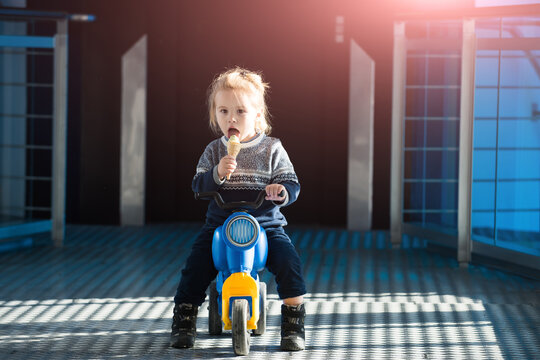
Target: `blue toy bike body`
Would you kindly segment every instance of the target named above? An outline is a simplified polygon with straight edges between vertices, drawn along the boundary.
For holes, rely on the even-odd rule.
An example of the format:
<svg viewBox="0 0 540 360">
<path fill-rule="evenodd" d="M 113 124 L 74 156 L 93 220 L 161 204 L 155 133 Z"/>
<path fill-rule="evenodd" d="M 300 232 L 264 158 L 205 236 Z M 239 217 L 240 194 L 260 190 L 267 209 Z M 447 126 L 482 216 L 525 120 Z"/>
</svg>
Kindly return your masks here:
<svg viewBox="0 0 540 360">
<path fill-rule="evenodd" d="M 223 296 L 218 296 L 218 308 L 226 330 L 231 329 L 231 321 L 232 305 L 236 299 L 246 299 L 250 310 L 250 318 L 247 329 L 257 329 L 260 305 L 259 294 L 260 283 L 258 273 L 264 269 L 267 256 L 267 240 L 265 230 L 260 226 L 255 218 L 244 212 L 235 212 L 226 220 L 224 224 L 215 230 L 212 245 L 212 254 L 215 266 L 218 271 L 216 282 L 216 291 Z"/>
<path fill-rule="evenodd" d="M 264 200 L 266 193 L 262 191 L 255 202 L 242 202 L 224 203 L 219 193 L 215 192 L 201 193 L 196 194 L 196 198 L 204 198 L 213 197 L 220 208 L 236 210 L 215 230 L 212 245 L 212 257 L 218 273 L 216 280 L 210 285 L 209 316 L 209 334 L 222 334 L 222 324 L 225 330 L 232 330 L 234 352 L 238 355 L 245 355 L 249 353 L 249 329 L 256 335 L 264 334 L 266 326 L 266 284 L 259 281 L 258 272 L 263 270 L 266 264 L 268 249 L 266 233 L 254 217 L 241 210 L 247 208 L 258 209 Z"/>
</svg>

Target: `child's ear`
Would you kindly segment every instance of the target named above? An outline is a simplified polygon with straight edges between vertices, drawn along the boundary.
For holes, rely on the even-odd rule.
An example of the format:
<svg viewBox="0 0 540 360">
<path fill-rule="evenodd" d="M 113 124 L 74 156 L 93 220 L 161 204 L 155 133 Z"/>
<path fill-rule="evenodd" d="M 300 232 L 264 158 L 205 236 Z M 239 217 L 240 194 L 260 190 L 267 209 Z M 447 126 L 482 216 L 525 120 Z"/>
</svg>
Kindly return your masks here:
<svg viewBox="0 0 540 360">
<path fill-rule="evenodd" d="M 255 127 L 261 129 L 264 127 L 262 126 L 264 121 L 263 121 L 264 119 L 262 115 L 263 114 L 258 113 L 257 116 Z"/>
</svg>

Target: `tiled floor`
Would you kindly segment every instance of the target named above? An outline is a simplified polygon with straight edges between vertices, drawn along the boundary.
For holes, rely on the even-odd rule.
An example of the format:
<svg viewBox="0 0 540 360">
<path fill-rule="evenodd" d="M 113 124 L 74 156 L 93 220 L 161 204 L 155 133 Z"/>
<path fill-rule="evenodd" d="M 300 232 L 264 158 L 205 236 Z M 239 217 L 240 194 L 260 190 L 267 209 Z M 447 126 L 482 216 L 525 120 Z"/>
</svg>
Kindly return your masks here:
<svg viewBox="0 0 540 360">
<path fill-rule="evenodd" d="M 270 359 L 540 359 L 540 282 L 478 266 L 460 269 L 455 260 L 426 250 L 420 239 L 406 239 L 402 249 L 391 250 L 387 232 L 348 232 L 343 230 L 295 228 L 287 229 L 303 260 L 305 275 L 310 293 L 307 297 L 307 350 L 299 353 L 280 352 L 279 347 L 280 306 L 271 275 L 267 271 L 263 276 L 269 287 L 268 331 L 262 336 L 252 338 L 249 358 Z M 198 228 L 198 224 L 173 224 L 146 227 L 68 226 L 65 248 L 38 246 L 14 252 L 0 253 L 0 359 L 201 359 L 234 357 L 230 334 L 208 336 L 206 303 L 201 308 L 198 324 L 199 334 L 195 348 L 184 350 L 169 348 L 168 343 L 173 296 L 180 274 L 180 270 Z"/>
</svg>

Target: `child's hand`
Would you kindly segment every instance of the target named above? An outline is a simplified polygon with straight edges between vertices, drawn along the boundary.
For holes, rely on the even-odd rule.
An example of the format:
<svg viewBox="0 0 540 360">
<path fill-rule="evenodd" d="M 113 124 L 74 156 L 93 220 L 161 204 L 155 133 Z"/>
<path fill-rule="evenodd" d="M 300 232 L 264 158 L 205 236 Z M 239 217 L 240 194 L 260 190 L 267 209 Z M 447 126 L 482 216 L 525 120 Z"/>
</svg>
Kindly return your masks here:
<svg viewBox="0 0 540 360">
<path fill-rule="evenodd" d="M 237 164 L 236 160 L 233 156 L 227 155 L 226 154 L 220 161 L 218 165 L 218 174 L 220 178 L 221 179 L 225 178 L 227 175 L 232 174 L 235 170 L 237 166 Z"/>
<path fill-rule="evenodd" d="M 265 190 L 267 195 L 265 198 L 266 200 L 281 201 L 285 200 L 286 196 L 286 190 L 284 186 L 280 184 L 271 184 L 266 186 Z M 283 196 L 279 196 L 279 195 L 283 190 Z"/>
</svg>

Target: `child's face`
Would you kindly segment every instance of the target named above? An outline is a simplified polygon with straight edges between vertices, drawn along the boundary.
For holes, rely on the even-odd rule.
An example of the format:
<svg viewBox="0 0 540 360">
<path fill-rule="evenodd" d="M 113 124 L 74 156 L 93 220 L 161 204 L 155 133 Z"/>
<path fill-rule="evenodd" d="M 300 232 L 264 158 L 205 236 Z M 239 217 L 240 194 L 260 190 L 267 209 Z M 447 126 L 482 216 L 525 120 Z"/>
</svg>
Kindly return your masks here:
<svg viewBox="0 0 540 360">
<path fill-rule="evenodd" d="M 247 141 L 256 136 L 256 125 L 262 115 L 262 110 L 255 106 L 254 96 L 244 91 L 227 89 L 218 91 L 215 96 L 215 113 L 218 124 L 223 134 L 228 137 L 235 135 L 242 141 Z"/>
</svg>

